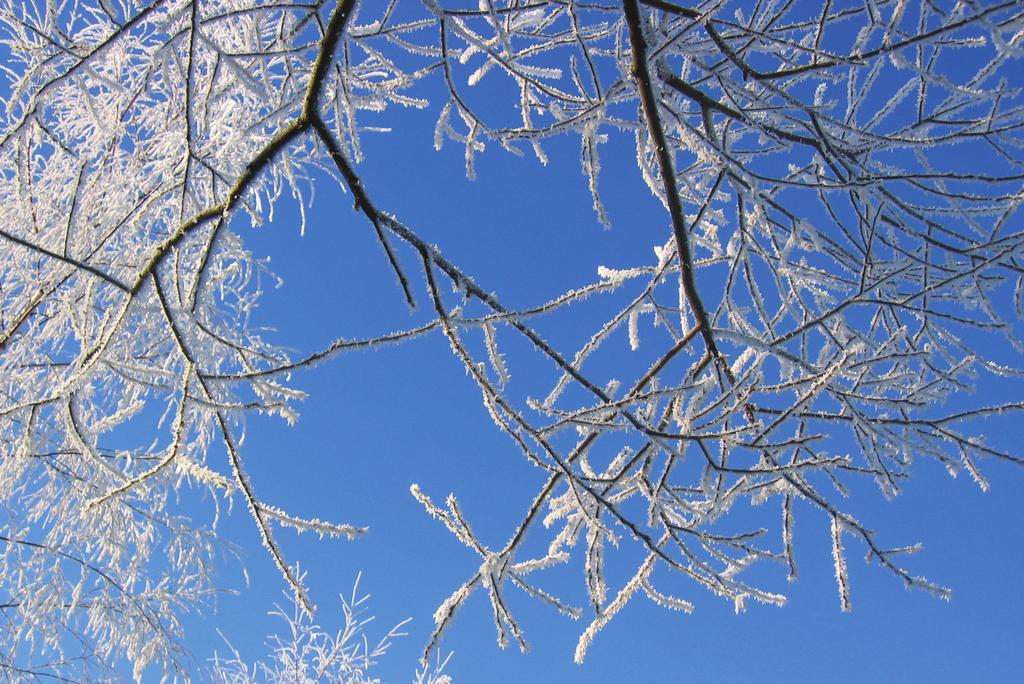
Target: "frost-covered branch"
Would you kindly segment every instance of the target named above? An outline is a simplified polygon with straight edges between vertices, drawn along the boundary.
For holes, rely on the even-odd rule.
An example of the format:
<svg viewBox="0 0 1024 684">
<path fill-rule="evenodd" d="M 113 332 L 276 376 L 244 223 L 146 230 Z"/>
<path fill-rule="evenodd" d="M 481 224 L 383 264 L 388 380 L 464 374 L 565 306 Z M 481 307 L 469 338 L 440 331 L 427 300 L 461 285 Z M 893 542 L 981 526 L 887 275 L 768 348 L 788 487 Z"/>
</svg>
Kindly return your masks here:
<svg viewBox="0 0 1024 684">
<path fill-rule="evenodd" d="M 180 614 L 208 600 L 224 542 L 196 510 L 216 518 L 222 496 L 242 496 L 262 544 L 301 606 L 313 610 L 272 526 L 354 538 L 364 530 L 266 504 L 246 469 L 245 419 L 260 412 L 294 423 L 302 393 L 291 378 L 371 349 L 442 335 L 487 413 L 537 479 L 534 496 L 514 503 L 518 521 L 497 544 L 478 537 L 452 494 L 443 508 L 417 488 L 414 495 L 470 553 L 465 581 L 438 607 L 428 655 L 474 590 L 487 594 L 499 642 L 526 645 L 526 628 L 507 600 L 510 586 L 572 618 L 585 612 L 536 577 L 558 576 L 577 557 L 584 571 L 578 598 L 591 609 L 575 656 L 599 645 L 603 627 L 640 595 L 667 609 L 690 611 L 692 589 L 706 590 L 742 609 L 748 599 L 778 605 L 786 599 L 754 566 L 775 563 L 794 580 L 801 516 L 827 519 L 841 607 L 850 608 L 857 582 L 847 558 L 857 547 L 905 585 L 948 594 L 902 565 L 911 546 L 895 546 L 851 493 L 863 479 L 896 497 L 924 457 L 987 488 L 986 460 L 1024 463 L 1023 456 L 980 423 L 1015 420 L 1024 404 L 969 393 L 989 381 L 1016 388 L 1024 374 L 1024 233 L 1020 230 L 1024 100 L 1019 78 L 1024 12 L 1016 2 L 936 4 L 889 1 L 686 5 L 662 0 L 615 3 L 411 0 L 296 3 L 246 0 L 47 3 L 0 0 L 6 75 L 0 138 L 0 543 L 0 603 L 10 629 L 0 636 L 0 662 L 18 676 L 103 678 L 127 657 L 138 679 L 149 667 L 186 680 L 194 668 L 181 646 Z M 463 235 L 424 236 L 437 217 L 397 216 L 363 175 L 365 131 L 401 130 L 420 111 L 434 122 L 433 147 L 459 146 L 470 178 L 481 154 L 529 154 L 545 165 L 553 138 L 573 137 L 597 224 L 649 242 L 648 260 L 595 254 L 594 277 L 522 307 L 494 294 L 491 275 L 453 248 Z M 245 247 L 244 228 L 267 222 L 288 193 L 304 229 L 313 188 L 333 177 L 348 194 L 398 285 L 393 293 L 416 320 L 376 320 L 377 332 L 318 327 L 321 345 L 288 353 L 250 318 L 273 272 Z M 635 172 L 664 209 L 663 221 L 642 224 L 603 187 Z M 304 614 L 289 621 L 324 653 L 337 651 Z M 170 504 L 192 493 L 207 503 L 182 518 Z M 615 137 L 632 147 L 628 168 L 604 146 Z M 625 584 L 611 581 L 610 564 L 631 568 Z M 575 314 L 584 305 L 601 313 L 598 323 Z M 253 672 L 237 661 L 233 677 Z"/>
</svg>

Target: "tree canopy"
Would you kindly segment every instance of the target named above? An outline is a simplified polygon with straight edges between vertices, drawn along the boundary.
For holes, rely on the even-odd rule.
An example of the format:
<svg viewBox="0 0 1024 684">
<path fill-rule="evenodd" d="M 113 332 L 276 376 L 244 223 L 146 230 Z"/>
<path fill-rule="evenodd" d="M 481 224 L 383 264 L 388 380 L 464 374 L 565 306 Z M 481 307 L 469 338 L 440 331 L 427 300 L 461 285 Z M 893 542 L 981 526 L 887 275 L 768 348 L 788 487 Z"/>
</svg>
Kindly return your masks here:
<svg viewBox="0 0 1024 684">
<path fill-rule="evenodd" d="M 693 591 L 708 591 L 742 608 L 751 601 L 782 605 L 786 598 L 752 568 L 774 564 L 793 580 L 799 572 L 792 536 L 796 503 L 828 521 L 840 609 L 851 608 L 846 549 L 860 552 L 908 587 L 948 596 L 905 556 L 915 550 L 857 513 L 864 481 L 896 497 L 921 459 L 931 459 L 987 488 L 985 461 L 1024 462 L 1019 446 L 986 432 L 980 418 L 1015 421 L 1024 404 L 975 387 L 1021 388 L 1024 242 L 1021 223 L 1024 9 L 1018 2 L 712 2 L 532 0 L 422 1 L 130 0 L 0 1 L 6 82 L 0 142 L 0 597 L 6 629 L 0 632 L 0 668 L 15 677 L 116 678 L 122 661 L 184 680 L 196 675 L 183 643 L 182 615 L 209 600 L 231 546 L 208 520 L 228 498 L 244 504 L 264 548 L 303 611 L 313 613 L 295 564 L 276 539 L 293 531 L 356 539 L 374 522 L 372 509 L 356 523 L 315 519 L 265 500 L 247 472 L 246 422 L 256 413 L 297 420 L 295 376 L 359 351 L 441 336 L 466 372 L 450 381 L 473 383 L 494 425 L 538 475 L 533 497 L 492 503 L 519 515 L 499 546 L 478 537 L 455 496 L 408 483 L 427 514 L 476 555 L 460 585 L 439 603 L 425 657 L 431 660 L 460 606 L 475 592 L 488 597 L 499 644 L 526 647 L 525 632 L 505 596 L 517 591 L 581 621 L 575 659 L 582 662 L 598 633 L 636 596 L 687 613 Z M 591 198 L 594 230 L 626 231 L 648 249 L 649 259 L 623 268 L 612 255 L 597 255 L 591 279 L 525 304 L 447 254 L 474 236 L 424 237 L 422 225 L 445 217 L 397 215 L 362 176 L 367 135 L 399 136 L 416 116 L 434 121 L 434 148 L 460 147 L 469 179 L 481 155 L 533 156 L 540 168 L 552 146 L 571 139 Z M 251 319 L 274 270 L 246 246 L 246 229 L 274 223 L 276 207 L 292 201 L 305 216 L 317 187 L 334 182 L 350 195 L 343 221 L 371 232 L 406 313 L 357 338 L 341 322 L 316 321 L 334 341 L 319 348 L 289 350 Z M 634 168 L 663 209 L 660 225 L 631 225 L 606 207 L 606 193 L 623 169 L 602 170 L 602 150 L 621 139 L 636 147 Z M 579 563 L 587 606 L 548 588 L 546 578 Z M 623 582 L 606 572 L 609 564 L 630 568 Z"/>
</svg>

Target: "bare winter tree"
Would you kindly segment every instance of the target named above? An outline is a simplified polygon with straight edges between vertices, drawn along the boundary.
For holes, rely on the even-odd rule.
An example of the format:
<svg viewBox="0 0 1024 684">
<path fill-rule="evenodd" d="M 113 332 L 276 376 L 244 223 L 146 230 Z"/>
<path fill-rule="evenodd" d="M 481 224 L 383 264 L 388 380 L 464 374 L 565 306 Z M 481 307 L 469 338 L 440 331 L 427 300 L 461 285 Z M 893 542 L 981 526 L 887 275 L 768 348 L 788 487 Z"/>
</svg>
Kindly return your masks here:
<svg viewBox="0 0 1024 684">
<path fill-rule="evenodd" d="M 982 375 L 1020 383 L 1024 302 L 1024 233 L 1021 229 L 1024 8 L 1019 2 L 864 0 L 717 2 L 530 0 L 279 1 L 275 0 L 1 0 L 7 84 L 0 141 L 0 613 L 0 669 L 10 676 L 114 677 L 119 659 L 187 679 L 194 665 L 182 647 L 179 616 L 213 592 L 213 566 L 230 547 L 173 501 L 186 495 L 215 504 L 223 493 L 240 499 L 290 590 L 310 609 L 294 570 L 275 541 L 276 527 L 354 538 L 361 528 L 299 517 L 264 500 L 247 476 L 240 436 L 245 414 L 259 412 L 294 419 L 289 376 L 345 351 L 398 344 L 422 335 L 445 336 L 496 424 L 545 478 L 504 544 L 493 549 L 475 535 L 453 496 L 441 506 L 414 485 L 413 496 L 480 559 L 438 609 L 429 653 L 471 592 L 488 595 L 500 644 L 526 639 L 504 596 L 517 589 L 575 618 L 584 611 L 538 587 L 533 578 L 582 555 L 591 607 L 575 655 L 582 661 L 596 633 L 637 595 L 688 612 L 683 595 L 696 585 L 736 603 L 785 601 L 745 577 L 744 569 L 764 561 L 780 563 L 794 579 L 793 512 L 798 499 L 829 521 L 841 607 L 850 608 L 844 543 L 856 546 L 903 583 L 944 596 L 946 591 L 904 568 L 904 553 L 860 521 L 846 488 L 871 479 L 888 497 L 898 494 L 915 458 L 933 458 L 987 486 L 981 462 L 1023 458 L 982 438 L 975 418 L 1024 409 L 967 394 Z M 401 123 L 396 104 L 436 119 L 435 146 L 462 145 L 469 177 L 479 153 L 544 156 L 550 138 L 574 137 L 598 221 L 608 223 L 599 189 L 601 144 L 614 135 L 634 139 L 639 173 L 665 209 L 665 227 L 652 261 L 624 270 L 597 267 L 597 279 L 526 309 L 511 309 L 490 293 L 487 273 L 469 273 L 416 232 L 422 216 L 395 217 L 360 178 L 361 134 L 382 117 Z M 248 323 L 268 272 L 239 238 L 242 227 L 269 221 L 276 201 L 288 192 L 303 206 L 324 169 L 350 193 L 397 281 L 394 295 L 420 311 L 419 326 L 353 339 L 289 356 Z M 575 347 L 555 347 L 536 325 L 572 325 L 574 303 L 605 305 L 605 321 Z M 512 379 L 520 349 L 546 357 L 548 386 Z M 722 521 L 729 510 L 754 503 L 759 523 L 740 533 Z M 611 587 L 603 569 L 609 552 L 634 568 L 630 580 Z M 481 107 L 466 93 L 484 82 L 500 105 Z M 597 353 L 621 359 L 597 369 L 587 361 Z M 632 353 L 622 357 L 608 342 L 628 338 Z M 137 425 L 149 430 L 152 442 L 139 444 Z M 547 551 L 524 546 L 528 531 Z"/>
<path fill-rule="evenodd" d="M 406 635 L 400 631 L 409 619 L 393 627 L 374 643 L 366 638 L 365 632 L 373 617 L 365 615 L 368 596 L 359 594 L 358 578 L 349 598 L 342 597 L 343 626 L 333 636 L 312 622 L 312 616 L 302 608 L 293 593 L 290 612 L 278 607 L 272 614 L 288 626 L 284 635 L 272 637 L 273 648 L 269 661 L 249 665 L 234 648 L 230 658 L 214 657 L 213 680 L 219 684 L 257 684 L 261 682 L 276 684 L 293 684 L 297 682 L 322 682 L 326 684 L 378 684 L 380 680 L 371 676 L 378 659 L 387 653 L 394 639 Z M 425 667 L 415 673 L 413 684 L 451 684 L 451 678 L 442 672 L 448 658 L 429 669 Z"/>
</svg>

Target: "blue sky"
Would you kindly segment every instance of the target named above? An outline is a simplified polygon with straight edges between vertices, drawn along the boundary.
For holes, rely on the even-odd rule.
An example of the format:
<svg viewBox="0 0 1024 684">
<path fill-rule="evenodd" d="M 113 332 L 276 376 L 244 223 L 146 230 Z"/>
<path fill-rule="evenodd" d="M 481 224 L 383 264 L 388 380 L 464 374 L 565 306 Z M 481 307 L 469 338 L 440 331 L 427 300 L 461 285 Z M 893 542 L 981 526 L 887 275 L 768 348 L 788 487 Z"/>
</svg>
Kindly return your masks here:
<svg viewBox="0 0 1024 684">
<path fill-rule="evenodd" d="M 808 506 L 798 506 L 795 537 L 801 579 L 788 584 L 781 564 L 753 571 L 766 588 L 788 594 L 790 604 L 780 609 L 751 603 L 744 614 L 692 584 L 665 582 L 676 594 L 696 604 L 692 616 L 669 613 L 639 596 L 598 635 L 583 666 L 572 663 L 573 648 L 590 615 L 575 623 L 511 589 L 508 600 L 532 647 L 530 653 L 498 649 L 486 596 L 478 593 L 462 608 L 441 647 L 455 653 L 447 669 L 459 684 L 512 682 L 731 681 L 1016 681 L 1024 670 L 1020 635 L 1024 612 L 1024 470 L 989 461 L 981 464 L 993 487 L 984 495 L 965 474 L 953 480 L 939 464 L 921 459 L 902 496 L 888 503 L 871 485 L 858 489 L 853 507 L 860 520 L 892 546 L 923 542 L 924 550 L 906 562 L 911 570 L 953 590 L 952 602 L 906 589 L 889 573 L 863 562 L 864 546 L 847 538 L 854 612 L 841 614 L 833 575 L 828 520 Z M 280 529 L 276 534 L 289 561 L 300 563 L 327 631 L 341 624 L 337 594 L 347 594 L 359 572 L 377 621 L 366 630 L 371 638 L 409 616 L 414 619 L 375 672 L 388 683 L 410 681 L 438 604 L 476 570 L 480 560 L 427 515 L 408 490 L 416 482 L 437 502 L 453 491 L 479 537 L 494 548 L 502 545 L 543 478 L 495 428 L 480 402 L 480 393 L 440 334 L 398 346 L 340 356 L 293 377 L 294 385 L 309 392 L 296 427 L 272 418 L 250 417 L 241 453 L 260 497 L 295 514 L 369 526 L 370 533 L 356 541 L 322 540 Z M 652 246 L 665 242 L 669 218 L 639 177 L 631 135 L 619 135 L 604 146 L 601 191 L 613 223 L 609 231 L 597 224 L 573 138 L 555 139 L 545 146 L 552 163 L 511 156 L 494 146 L 476 160 L 477 180 L 466 181 L 462 150 L 450 143 L 440 152 L 433 150 L 434 111 L 389 113 L 390 134 L 366 134 L 360 172 L 379 207 L 395 214 L 511 307 L 531 305 L 596 279 L 596 265 L 623 268 L 651 263 Z M 302 355 L 340 336 L 355 338 L 409 327 L 430 317 L 429 302 L 417 278 L 418 311 L 410 313 L 370 227 L 332 180 L 318 176 L 306 234 L 300 237 L 297 206 L 285 197 L 273 222 L 256 230 L 235 224 L 254 253 L 265 255 L 285 284 L 274 290 L 271 280 L 253 322 L 275 329 L 266 336 Z M 284 627 L 269 614 L 285 585 L 264 549 L 240 498 L 217 530 L 240 549 L 251 582 L 246 588 L 239 564 L 225 561 L 221 583 L 240 592 L 221 596 L 215 609 L 187 620 L 187 644 L 199 662 L 227 650 L 217 629 L 250 661 L 266 656 L 267 636 Z M 590 302 L 553 322 L 538 320 L 539 331 L 568 350 L 589 336 L 610 305 Z M 553 375 L 544 360 L 528 353 L 503 329 L 516 386 L 542 387 Z M 585 608 L 582 564 L 576 559 L 542 579 L 541 586 Z M 1024 429 L 1019 421 L 993 421 L 980 425 L 987 438 L 1021 451 Z M 1020 397 L 1021 382 L 979 386 L 985 404 Z M 627 577 L 625 566 L 611 566 L 612 595 Z M 223 450 L 215 447 L 208 460 L 227 472 Z M 624 333 L 611 348 L 625 358 L 629 353 Z M 210 505 L 195 505 L 199 521 L 210 519 Z M 413 274 L 416 256 L 398 249 Z"/>
<path fill-rule="evenodd" d="M 985 495 L 964 475 L 952 480 L 940 465 L 921 459 L 903 497 L 887 503 L 872 486 L 856 492 L 854 511 L 891 546 L 923 542 L 926 549 L 906 562 L 911 570 L 955 591 L 951 603 L 903 587 L 891 574 L 863 563 L 865 548 L 847 541 L 854 611 L 841 614 L 833 575 L 828 520 L 808 507 L 798 507 L 795 534 L 801 580 L 787 584 L 782 565 L 758 571 L 769 589 L 786 593 L 791 603 L 782 609 L 754 605 L 738 616 L 730 604 L 686 583 L 670 585 L 697 607 L 692 615 L 669 614 L 640 596 L 597 637 L 584 666 L 571 662 L 577 636 L 586 627 L 510 591 L 511 608 L 521 619 L 532 652 L 499 651 L 485 595 L 475 595 L 459 614 L 442 647 L 456 652 L 447 670 L 460 682 L 775 681 L 1007 681 L 1019 677 L 1024 660 L 1017 646 L 1024 600 L 1019 577 L 1024 570 L 1024 506 L 1019 495 L 1024 473 L 1000 463 L 983 464 L 994 487 Z M 542 478 L 495 429 L 479 401 L 479 392 L 438 334 L 402 346 L 340 356 L 294 378 L 310 394 L 293 429 L 276 420 L 251 419 L 243 452 L 254 484 L 266 500 L 296 513 L 370 526 L 370 534 L 357 541 L 321 542 L 282 530 L 277 534 L 290 560 L 302 562 L 325 628 L 337 623 L 337 593 L 346 593 L 360 570 L 379 632 L 407 616 L 415 619 L 376 673 L 389 682 L 408 681 L 432 626 L 431 613 L 445 597 L 476 570 L 479 560 L 425 513 L 408 492 L 414 481 L 437 501 L 454 491 L 479 537 L 494 547 L 502 545 Z M 378 205 L 398 216 L 512 306 L 530 304 L 593 280 L 596 264 L 624 268 L 649 261 L 650 246 L 662 240 L 668 219 L 638 177 L 629 138 L 604 145 L 603 191 L 614 225 L 610 231 L 597 225 L 572 142 L 554 141 L 548 167 L 494 149 L 477 159 L 477 180 L 466 182 L 460 149 L 433 150 L 430 117 L 412 113 L 395 118 L 403 127 L 388 135 L 367 136 L 361 173 Z M 339 335 L 357 337 L 412 326 L 430 312 L 409 313 L 369 226 L 330 181 L 319 182 L 305 237 L 299 237 L 297 213 L 286 200 L 273 225 L 241 232 L 256 254 L 267 254 L 285 285 L 267 292 L 256 318 L 277 331 L 270 337 L 299 350 L 313 350 Z M 195 626 L 191 644 L 198 658 L 218 647 L 214 622 L 249 659 L 261 655 L 266 634 L 278 626 L 266 613 L 280 597 L 283 582 L 262 550 L 246 512 L 239 504 L 220 529 L 244 549 L 252 585 L 239 597 L 224 597 L 211 623 Z M 581 565 L 574 561 L 541 584 L 583 606 Z M 580 312 L 581 331 L 539 328 L 553 339 L 590 335 L 586 309 Z M 1019 423 L 1002 422 L 989 437 L 1020 441 Z M 537 372 L 529 360 L 511 374 Z"/>
</svg>

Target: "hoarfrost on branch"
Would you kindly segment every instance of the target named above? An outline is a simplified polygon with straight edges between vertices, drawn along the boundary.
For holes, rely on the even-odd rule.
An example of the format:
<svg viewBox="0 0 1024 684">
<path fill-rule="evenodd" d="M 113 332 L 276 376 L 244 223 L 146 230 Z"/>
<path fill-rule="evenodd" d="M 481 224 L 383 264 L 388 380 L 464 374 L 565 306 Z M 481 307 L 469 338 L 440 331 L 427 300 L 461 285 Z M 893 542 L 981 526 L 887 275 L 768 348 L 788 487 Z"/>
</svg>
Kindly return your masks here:
<svg viewBox="0 0 1024 684">
<path fill-rule="evenodd" d="M 54 3 L 1 0 L 7 82 L 0 147 L 0 488 L 4 510 L 0 525 L 0 667 L 10 673 L 77 678 L 105 673 L 120 659 L 187 678 L 193 664 L 182 647 L 181 615 L 214 592 L 213 567 L 230 546 L 171 502 L 196 490 L 239 498 L 300 607 L 311 610 L 293 566 L 275 541 L 278 526 L 351 539 L 364 528 L 303 517 L 267 502 L 246 473 L 245 415 L 256 412 L 295 420 L 290 375 L 346 352 L 440 334 L 463 364 L 495 424 L 539 471 L 538 490 L 503 543 L 492 547 L 477 537 L 453 495 L 442 505 L 414 486 L 423 507 L 478 556 L 463 585 L 439 606 L 428 656 L 470 593 L 488 595 L 500 644 L 527 640 L 504 595 L 519 590 L 569 616 L 588 615 L 575 655 L 581 661 L 602 627 L 638 595 L 672 610 L 691 610 L 685 595 L 701 587 L 742 607 L 748 599 L 781 605 L 786 598 L 744 578 L 750 565 L 777 562 L 796 578 L 792 539 L 796 500 L 829 521 L 841 607 L 852 605 L 845 548 L 858 548 L 902 582 L 944 596 L 948 591 L 904 568 L 904 553 L 858 519 L 848 485 L 870 479 L 889 497 L 898 494 L 916 458 L 932 458 L 986 486 L 984 460 L 1023 460 L 981 438 L 975 418 L 1020 411 L 1024 403 L 994 403 L 968 393 L 985 375 L 1020 380 L 1024 305 L 1024 234 L 1021 230 L 1024 10 L 1018 2 L 933 2 L 718 3 L 483 0 L 478 4 L 443 1 L 106 0 Z M 615 136 L 634 140 L 639 173 L 666 210 L 651 262 L 617 270 L 595 262 L 595 279 L 527 309 L 511 309 L 488 290 L 488 274 L 467 271 L 416 232 L 427 216 L 393 216 L 359 175 L 365 133 L 407 117 L 397 106 L 435 119 L 434 147 L 462 147 L 468 177 L 478 155 L 533 155 L 544 165 L 552 138 L 574 136 L 597 222 L 608 225 L 600 147 Z M 395 295 L 426 317 L 417 328 L 398 322 L 371 339 L 347 339 L 291 356 L 248 321 L 252 307 L 274 276 L 241 239 L 244 226 L 271 221 L 274 203 L 288 193 L 304 208 L 324 170 L 349 192 L 396 280 Z M 606 319 L 577 347 L 557 347 L 538 332 L 536 320 L 573 325 L 573 305 L 585 299 L 608 302 Z M 584 556 L 587 612 L 538 586 L 531 575 L 555 572 L 575 554 Z M 547 359 L 550 377 L 540 395 L 516 381 L 521 343 Z M 737 534 L 721 521 L 739 503 L 761 503 L 758 526 Z M 603 567 L 610 553 L 636 568 L 625 584 L 611 585 Z M 613 374 L 587 365 L 597 351 L 624 347 Z M 152 425 L 152 444 L 125 446 L 126 428 L 137 421 Z M 476 106 L 469 89 L 485 86 L 509 108 Z M 547 553 L 524 552 L 526 533 L 548 536 Z"/>
</svg>

